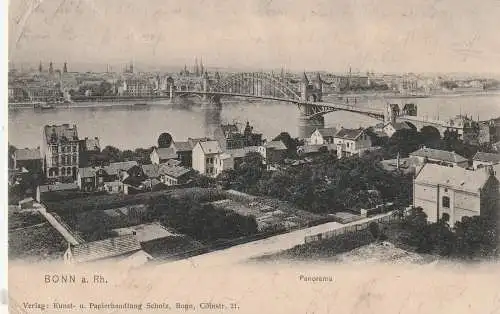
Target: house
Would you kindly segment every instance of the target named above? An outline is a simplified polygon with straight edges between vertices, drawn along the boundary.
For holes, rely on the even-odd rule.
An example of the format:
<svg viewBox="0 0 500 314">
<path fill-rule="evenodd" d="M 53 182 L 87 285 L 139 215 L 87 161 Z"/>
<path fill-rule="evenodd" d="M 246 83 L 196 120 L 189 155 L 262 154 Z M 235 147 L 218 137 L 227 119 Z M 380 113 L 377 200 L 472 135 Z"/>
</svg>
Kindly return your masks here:
<svg viewBox="0 0 500 314">
<path fill-rule="evenodd" d="M 190 178 L 191 170 L 187 168 L 180 166 L 170 166 L 162 164 L 159 169 L 160 181 L 164 184 L 169 186 L 186 184 Z"/>
<path fill-rule="evenodd" d="M 98 191 L 104 189 L 104 183 L 108 175 L 104 170 L 100 168 L 90 167 L 87 167 L 78 169 L 77 182 L 80 190 L 89 192 L 92 191 Z"/>
<path fill-rule="evenodd" d="M 461 167 L 448 167 L 435 164 L 426 164 L 417 174 L 413 186 L 413 196 L 414 194 L 413 206 L 422 208 L 427 215 L 428 221 L 435 222 L 443 217 L 445 213 L 449 218 L 450 227 L 457 221 L 461 221 L 462 217 L 466 216 L 487 215 L 497 214 L 499 202 L 499 182 L 494 173 L 491 167 L 476 171 L 471 171 Z"/>
<path fill-rule="evenodd" d="M 181 161 L 182 165 L 187 167 L 191 167 L 192 163 L 192 150 L 194 146 L 192 146 L 190 142 L 186 141 L 187 142 L 173 142 L 171 146 L 179 161 Z"/>
<path fill-rule="evenodd" d="M 46 177 L 50 181 L 59 181 L 63 182 L 74 181 L 76 178 L 79 165 L 79 147 L 80 141 L 79 139 L 76 125 L 63 124 L 61 125 L 46 125 L 43 129 L 41 151 Z"/>
<path fill-rule="evenodd" d="M 82 168 L 92 166 L 96 166 L 96 162 L 99 157 L 101 150 L 99 141 L 98 136 L 90 139 L 86 137 L 86 138 L 80 141 L 79 146 L 80 151 L 79 154 L 79 167 Z"/>
<path fill-rule="evenodd" d="M 127 234 L 121 236 L 109 238 L 108 239 L 80 244 L 75 246 L 69 246 L 64 255 L 64 261 L 68 263 L 82 263 L 98 261 L 113 258 L 122 258 L 133 254 L 141 250 L 141 245 L 134 234 Z"/>
<path fill-rule="evenodd" d="M 222 153 L 219 143 L 216 141 L 208 141 L 204 142 L 199 142 L 194 146 L 193 151 L 192 168 L 202 174 L 207 176 L 216 177 L 215 168 L 215 160 L 218 154 Z"/>
<path fill-rule="evenodd" d="M 264 163 L 269 165 L 281 162 L 285 159 L 287 152 L 287 148 L 285 144 L 280 140 L 278 141 L 271 141 L 266 143 L 258 148 L 258 152 L 262 155 Z"/>
<path fill-rule="evenodd" d="M 56 184 L 45 185 L 41 185 L 37 187 L 36 197 L 36 201 L 40 203 L 43 199 L 45 193 L 64 191 L 75 191 L 79 190 L 79 187 L 77 183 L 54 183 Z"/>
<path fill-rule="evenodd" d="M 215 170 L 215 176 L 219 175 L 221 173 L 225 170 L 235 169 L 234 168 L 234 159 L 232 155 L 227 153 L 221 153 L 216 156 L 214 164 Z"/>
<path fill-rule="evenodd" d="M 473 164 L 473 168 L 476 169 L 481 168 L 485 166 L 492 166 L 498 164 L 500 164 L 500 154 L 494 153 L 477 152 L 474 156 L 472 160 Z"/>
<path fill-rule="evenodd" d="M 335 150 L 334 141 L 334 137 L 337 132 L 337 128 L 319 128 L 321 129 L 316 129 L 311 135 L 308 144 L 313 145 L 326 145 L 329 149 L 330 150 Z"/>
<path fill-rule="evenodd" d="M 236 124 L 225 124 L 221 125 L 215 129 L 214 134 L 214 139 L 219 142 L 219 144 L 222 150 L 231 149 L 237 149 L 246 147 L 251 146 L 258 146 L 262 145 L 262 134 L 258 133 L 254 133 L 252 125 L 251 127 L 248 121 L 242 133 L 239 129 Z"/>
<path fill-rule="evenodd" d="M 357 129 L 352 129 L 342 128 L 334 135 L 334 145 L 335 143 L 338 158 L 346 157 L 356 155 L 360 155 L 365 151 L 371 148 L 372 144 L 370 136 L 367 133 L 365 129 L 361 128 Z"/>
<path fill-rule="evenodd" d="M 392 137 L 393 134 L 400 130 L 411 130 L 412 128 L 408 123 L 404 122 L 389 122 L 382 127 L 383 132 L 389 137 Z"/>
<path fill-rule="evenodd" d="M 18 149 L 14 152 L 13 156 L 14 165 L 14 169 L 20 169 L 24 168 L 32 173 L 39 173 L 43 171 L 43 166 L 42 157 L 39 149 L 29 149 Z"/>
<path fill-rule="evenodd" d="M 150 155 L 150 159 L 153 164 L 159 164 L 164 162 L 170 159 L 174 159 L 178 158 L 178 157 L 173 147 L 170 147 L 166 148 L 154 148 Z"/>
<path fill-rule="evenodd" d="M 103 190 L 110 194 L 115 194 L 122 193 L 126 195 L 128 194 L 128 186 L 122 182 L 120 181 L 108 181 L 110 182 L 105 182 L 103 186 Z"/>
<path fill-rule="evenodd" d="M 410 157 L 414 157 L 418 159 L 420 163 L 432 163 L 450 167 L 460 167 L 464 168 L 468 167 L 469 163 L 467 159 L 453 152 L 446 151 L 424 147 L 410 154 L 409 153 Z"/>
<path fill-rule="evenodd" d="M 145 165 L 141 165 L 142 171 L 145 177 L 146 177 L 149 179 L 156 179 L 160 177 L 160 171 L 159 173 L 160 165 L 156 164 L 147 164 Z"/>
<path fill-rule="evenodd" d="M 108 177 L 104 180 L 108 182 L 113 181 L 123 181 L 126 177 L 131 176 L 136 176 L 134 177 L 142 176 L 142 169 L 138 165 L 137 161 L 127 161 L 125 162 L 119 162 L 111 163 L 103 167 L 103 169 L 106 173 Z"/>
</svg>

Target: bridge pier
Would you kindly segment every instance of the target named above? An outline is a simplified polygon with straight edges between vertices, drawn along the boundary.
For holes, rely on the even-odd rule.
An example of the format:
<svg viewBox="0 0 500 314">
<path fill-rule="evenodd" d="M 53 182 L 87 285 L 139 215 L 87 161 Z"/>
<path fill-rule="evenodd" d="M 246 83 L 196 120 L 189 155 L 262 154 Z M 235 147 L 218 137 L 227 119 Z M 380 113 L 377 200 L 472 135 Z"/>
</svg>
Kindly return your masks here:
<svg viewBox="0 0 500 314">
<path fill-rule="evenodd" d="M 308 137 L 318 128 L 324 128 L 325 123 L 324 122 L 324 115 L 313 115 L 313 110 L 312 106 L 303 104 L 299 105 L 299 109 L 300 113 L 299 118 L 299 138 L 303 139 Z"/>
</svg>

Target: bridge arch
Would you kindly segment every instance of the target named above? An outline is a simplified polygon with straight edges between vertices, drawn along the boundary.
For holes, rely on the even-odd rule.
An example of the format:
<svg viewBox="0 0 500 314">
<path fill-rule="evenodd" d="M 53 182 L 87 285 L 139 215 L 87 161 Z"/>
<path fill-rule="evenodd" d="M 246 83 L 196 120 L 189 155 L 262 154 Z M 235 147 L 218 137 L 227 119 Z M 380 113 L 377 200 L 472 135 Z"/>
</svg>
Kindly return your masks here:
<svg viewBox="0 0 500 314">
<path fill-rule="evenodd" d="M 227 94 L 245 95 L 266 98 L 272 98 L 292 101 L 301 99 L 299 95 L 292 87 L 281 80 L 281 79 L 269 74 L 260 72 L 250 72 L 246 73 L 239 73 L 233 74 L 219 81 L 211 88 L 211 92 Z"/>
</svg>

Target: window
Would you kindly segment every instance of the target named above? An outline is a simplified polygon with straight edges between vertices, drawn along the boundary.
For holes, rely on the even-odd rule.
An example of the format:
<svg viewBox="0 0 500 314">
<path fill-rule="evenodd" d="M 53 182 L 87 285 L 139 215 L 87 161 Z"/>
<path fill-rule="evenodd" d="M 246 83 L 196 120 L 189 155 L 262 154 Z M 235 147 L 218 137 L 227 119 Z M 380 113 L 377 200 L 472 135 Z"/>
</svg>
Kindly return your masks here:
<svg viewBox="0 0 500 314">
<path fill-rule="evenodd" d="M 76 164 L 77 162 L 77 157 L 78 156 L 74 155 L 73 154 L 72 159 L 73 164 Z"/>
<path fill-rule="evenodd" d="M 442 199 L 442 206 L 445 208 L 450 208 L 450 198 L 447 196 L 443 196 Z"/>
</svg>

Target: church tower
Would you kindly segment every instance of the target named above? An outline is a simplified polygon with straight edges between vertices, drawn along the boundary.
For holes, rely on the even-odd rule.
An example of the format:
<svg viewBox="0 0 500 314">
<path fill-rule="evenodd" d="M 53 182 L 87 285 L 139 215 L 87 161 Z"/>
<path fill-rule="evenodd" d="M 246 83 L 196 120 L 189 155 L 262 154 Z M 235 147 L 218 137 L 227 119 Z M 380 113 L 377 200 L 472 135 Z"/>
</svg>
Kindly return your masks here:
<svg viewBox="0 0 500 314">
<path fill-rule="evenodd" d="M 63 69 L 63 73 L 67 73 L 67 62 L 64 62 Z"/>
<path fill-rule="evenodd" d="M 39 65 L 38 70 L 40 73 L 43 71 L 42 62 L 40 61 Z"/>
<path fill-rule="evenodd" d="M 51 61 L 49 64 L 49 74 L 53 74 L 53 64 Z"/>
</svg>

